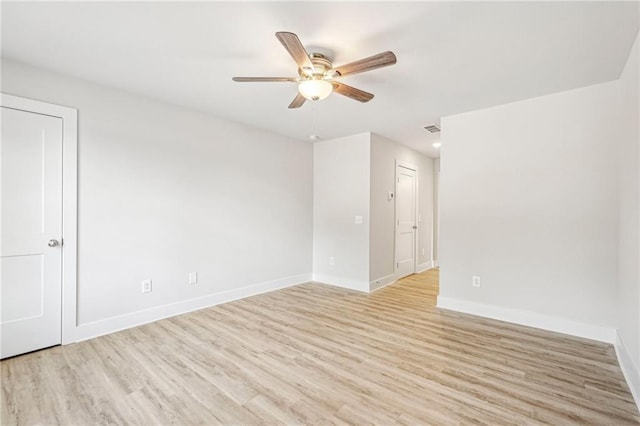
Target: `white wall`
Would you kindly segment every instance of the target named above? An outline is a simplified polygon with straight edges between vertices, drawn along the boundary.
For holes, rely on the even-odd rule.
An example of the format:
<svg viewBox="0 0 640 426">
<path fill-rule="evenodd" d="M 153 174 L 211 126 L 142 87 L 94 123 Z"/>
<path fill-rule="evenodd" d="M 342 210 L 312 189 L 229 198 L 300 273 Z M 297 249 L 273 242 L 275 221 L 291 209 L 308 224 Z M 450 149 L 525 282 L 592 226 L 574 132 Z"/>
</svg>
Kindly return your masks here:
<svg viewBox="0 0 640 426">
<path fill-rule="evenodd" d="M 267 284 L 263 289 L 310 279 L 312 251 L 312 148 L 309 144 L 218 119 L 212 116 L 157 102 L 115 90 L 2 60 L 2 92 L 77 108 L 79 112 L 78 312 L 80 325 L 105 320 L 107 324 L 95 330 L 110 331 L 109 320 L 119 316 L 115 328 L 130 325 L 141 319 L 131 314 L 209 295 L 241 289 L 255 284 Z M 153 293 L 141 295 L 142 279 L 153 279 Z M 187 285 L 188 271 L 198 271 L 198 285 Z M 163 308 L 164 316 L 175 311 Z M 145 316 L 147 320 L 155 318 L 153 313 Z"/>
<path fill-rule="evenodd" d="M 394 200 L 388 200 L 388 192 L 395 192 L 395 167 L 396 161 L 410 164 L 418 168 L 419 213 L 418 234 L 418 261 L 419 269 L 425 269 L 432 266 L 433 190 L 433 160 L 406 147 L 376 134 L 371 134 L 371 219 L 370 230 L 371 234 L 370 255 L 370 281 L 388 281 L 390 276 L 394 274 L 395 252 L 395 213 Z"/>
<path fill-rule="evenodd" d="M 337 285 L 362 291 L 368 291 L 369 275 L 369 248 L 370 136 L 368 132 L 358 135 L 317 142 L 313 146 L 313 276 L 315 281 Z M 362 216 L 363 224 L 355 224 L 355 216 Z M 329 265 L 329 257 L 335 258 L 335 265 Z"/>
<path fill-rule="evenodd" d="M 639 205 L 640 195 L 640 131 L 639 127 L 640 113 L 639 102 L 640 84 L 640 70 L 639 65 L 640 43 L 637 38 L 619 82 L 619 89 L 621 108 L 619 127 L 620 132 L 618 209 L 619 215 L 619 243 L 618 247 L 619 259 L 619 282 L 617 310 L 618 316 L 618 330 L 623 348 L 619 353 L 623 365 L 626 357 L 626 375 L 631 388 L 635 391 L 636 401 L 640 403 L 640 209 Z"/>
<path fill-rule="evenodd" d="M 616 149 L 611 126 L 616 122 L 617 81 L 448 117 L 442 120 L 442 140 L 440 201 L 441 225 L 440 253 L 441 275 L 439 306 L 447 307 L 611 341 L 615 324 L 618 238 Z M 481 288 L 471 288 L 472 275 L 480 275 L 482 284 Z"/>
</svg>

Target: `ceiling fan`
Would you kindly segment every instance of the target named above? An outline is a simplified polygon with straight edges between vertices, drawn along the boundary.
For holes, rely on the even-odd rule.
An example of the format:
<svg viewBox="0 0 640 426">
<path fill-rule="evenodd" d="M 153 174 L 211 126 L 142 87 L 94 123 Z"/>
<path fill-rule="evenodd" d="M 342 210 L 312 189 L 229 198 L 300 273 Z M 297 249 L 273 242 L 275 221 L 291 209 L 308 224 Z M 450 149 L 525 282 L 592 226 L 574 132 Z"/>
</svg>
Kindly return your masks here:
<svg viewBox="0 0 640 426">
<path fill-rule="evenodd" d="M 298 66 L 298 77 L 233 77 L 233 81 L 240 82 L 289 82 L 298 83 L 298 93 L 288 108 L 300 108 L 306 100 L 321 100 L 330 95 L 332 91 L 360 102 L 369 102 L 375 95 L 344 84 L 335 80 L 345 76 L 360 73 L 395 64 L 397 59 L 393 52 L 388 51 L 337 67 L 333 67 L 330 59 L 321 53 L 307 53 L 296 34 L 289 32 L 277 32 L 275 35 L 292 57 Z"/>
</svg>

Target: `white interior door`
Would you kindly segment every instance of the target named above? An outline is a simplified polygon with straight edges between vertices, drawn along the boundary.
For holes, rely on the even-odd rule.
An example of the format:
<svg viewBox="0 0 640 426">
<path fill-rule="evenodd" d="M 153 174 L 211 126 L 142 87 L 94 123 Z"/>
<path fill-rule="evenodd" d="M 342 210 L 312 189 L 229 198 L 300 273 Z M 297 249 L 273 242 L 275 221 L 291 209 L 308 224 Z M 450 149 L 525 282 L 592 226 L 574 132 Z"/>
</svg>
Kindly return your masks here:
<svg viewBox="0 0 640 426">
<path fill-rule="evenodd" d="M 398 165 L 396 168 L 396 271 L 396 279 L 409 275 L 415 272 L 416 240 L 416 231 L 417 227 L 416 218 L 416 194 L 417 184 L 415 171 Z"/>
<path fill-rule="evenodd" d="M 0 333 L 0 357 L 4 358 L 61 343 L 61 313 L 62 259 L 61 249 L 62 219 L 62 118 L 2 107 L 1 112 L 2 127 L 0 147 L 1 181 L 0 294 L 1 298 Z"/>
</svg>

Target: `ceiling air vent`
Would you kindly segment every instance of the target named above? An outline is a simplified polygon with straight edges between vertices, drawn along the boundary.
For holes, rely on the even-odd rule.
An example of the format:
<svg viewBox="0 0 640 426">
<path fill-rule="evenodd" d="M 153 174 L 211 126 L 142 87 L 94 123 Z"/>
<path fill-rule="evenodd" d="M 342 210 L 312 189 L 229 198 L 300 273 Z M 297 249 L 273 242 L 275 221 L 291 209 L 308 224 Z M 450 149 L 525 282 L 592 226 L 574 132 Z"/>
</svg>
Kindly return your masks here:
<svg viewBox="0 0 640 426">
<path fill-rule="evenodd" d="M 440 128 L 436 125 L 427 125 L 429 126 L 425 126 L 424 128 L 431 133 L 436 133 L 440 132 Z"/>
</svg>

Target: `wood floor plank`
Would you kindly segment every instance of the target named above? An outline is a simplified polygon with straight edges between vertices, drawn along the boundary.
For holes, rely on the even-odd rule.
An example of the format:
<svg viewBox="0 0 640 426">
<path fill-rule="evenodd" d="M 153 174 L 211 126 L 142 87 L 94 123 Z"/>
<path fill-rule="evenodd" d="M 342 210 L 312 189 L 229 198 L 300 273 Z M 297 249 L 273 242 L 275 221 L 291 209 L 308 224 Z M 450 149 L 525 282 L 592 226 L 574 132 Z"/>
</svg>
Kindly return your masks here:
<svg viewBox="0 0 640 426">
<path fill-rule="evenodd" d="M 468 424 L 491 425 L 580 424 L 639 425 L 640 415 L 622 375 L 611 345 L 435 308 L 439 270 L 429 270 L 367 295 L 313 282 L 186 314 L 72 345 L 53 348 L 1 361 L 1 425 L 66 424 L 223 424 L 406 425 L 427 424 L 450 425 Z"/>
</svg>

